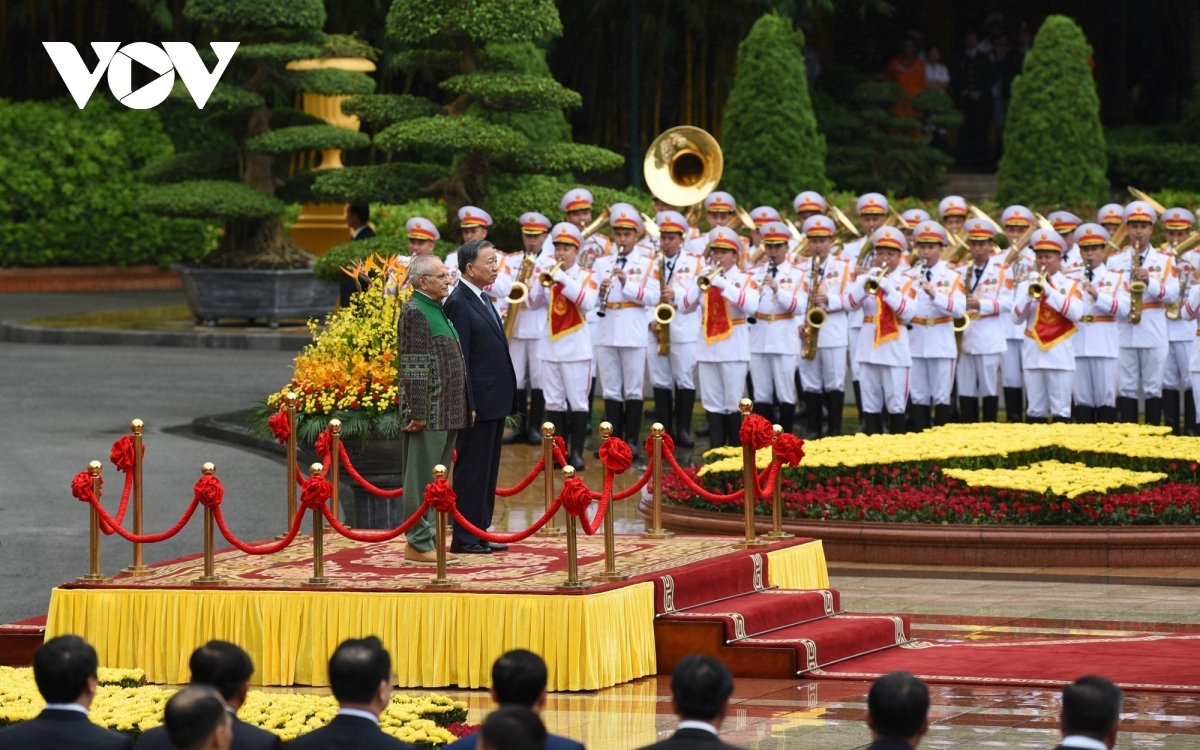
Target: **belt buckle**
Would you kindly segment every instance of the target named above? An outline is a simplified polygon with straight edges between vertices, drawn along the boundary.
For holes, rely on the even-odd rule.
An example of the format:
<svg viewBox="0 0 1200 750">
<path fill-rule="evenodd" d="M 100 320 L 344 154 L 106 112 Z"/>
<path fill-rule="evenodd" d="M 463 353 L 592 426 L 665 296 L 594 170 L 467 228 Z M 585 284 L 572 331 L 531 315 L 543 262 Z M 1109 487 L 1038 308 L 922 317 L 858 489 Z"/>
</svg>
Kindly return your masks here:
<svg viewBox="0 0 1200 750">
<path fill-rule="evenodd" d="M 775 316 L 772 314 L 767 314 L 765 315 L 758 315 L 759 319 L 769 323 L 774 322 Z"/>
<path fill-rule="evenodd" d="M 1094 317 L 1092 314 L 1088 314 L 1084 316 L 1083 321 L 1086 323 L 1090 324 L 1094 322 Z"/>
<path fill-rule="evenodd" d="M 926 318 L 924 321 L 924 327 L 931 328 L 935 323 L 935 318 Z"/>
</svg>

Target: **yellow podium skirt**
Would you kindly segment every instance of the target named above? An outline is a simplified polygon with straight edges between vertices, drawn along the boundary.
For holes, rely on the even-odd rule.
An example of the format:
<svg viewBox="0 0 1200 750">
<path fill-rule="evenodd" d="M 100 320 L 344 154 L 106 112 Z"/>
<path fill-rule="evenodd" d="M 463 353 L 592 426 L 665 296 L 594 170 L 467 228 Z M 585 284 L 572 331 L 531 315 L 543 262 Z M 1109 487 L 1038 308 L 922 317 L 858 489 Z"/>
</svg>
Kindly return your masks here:
<svg viewBox="0 0 1200 750">
<path fill-rule="evenodd" d="M 814 541 L 767 553 L 768 562 L 767 569 L 769 584 L 784 589 L 816 589 L 829 587 L 828 571 L 821 540 Z"/>
</svg>

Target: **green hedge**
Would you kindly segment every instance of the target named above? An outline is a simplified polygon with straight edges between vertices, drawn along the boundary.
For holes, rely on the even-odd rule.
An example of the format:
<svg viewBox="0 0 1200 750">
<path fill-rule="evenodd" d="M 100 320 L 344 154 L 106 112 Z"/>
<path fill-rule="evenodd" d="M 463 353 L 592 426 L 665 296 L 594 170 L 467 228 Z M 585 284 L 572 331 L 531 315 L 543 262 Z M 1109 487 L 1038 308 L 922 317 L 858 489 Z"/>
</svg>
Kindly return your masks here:
<svg viewBox="0 0 1200 750">
<path fill-rule="evenodd" d="M 150 164 L 171 156 L 173 148 L 154 110 L 138 111 L 110 104 L 107 97 L 94 97 L 85 110 L 79 110 L 72 101 L 11 103 L 0 99 L 0 266 L 166 264 L 197 259 L 215 245 L 215 228 L 202 221 L 165 218 L 144 213 L 138 202 L 153 187 L 142 182 L 138 173 Z"/>
<path fill-rule="evenodd" d="M 1167 188 L 1177 190 L 1200 191 L 1200 146 L 1188 143 L 1159 143 L 1127 145 L 1114 143 L 1107 146 L 1108 164 L 1107 176 L 1114 188 L 1122 190 L 1131 185 L 1143 190 L 1159 190 Z"/>
</svg>

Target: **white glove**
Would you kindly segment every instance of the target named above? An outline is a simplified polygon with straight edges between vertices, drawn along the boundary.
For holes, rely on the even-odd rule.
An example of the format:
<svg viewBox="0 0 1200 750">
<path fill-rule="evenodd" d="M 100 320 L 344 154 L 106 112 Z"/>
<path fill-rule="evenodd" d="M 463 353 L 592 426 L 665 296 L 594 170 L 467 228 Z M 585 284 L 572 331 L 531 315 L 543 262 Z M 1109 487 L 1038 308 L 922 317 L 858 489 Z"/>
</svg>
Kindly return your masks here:
<svg viewBox="0 0 1200 750">
<path fill-rule="evenodd" d="M 570 278 L 566 272 L 559 267 L 552 275 L 552 279 L 556 282 L 561 283 L 565 283 Z"/>
</svg>

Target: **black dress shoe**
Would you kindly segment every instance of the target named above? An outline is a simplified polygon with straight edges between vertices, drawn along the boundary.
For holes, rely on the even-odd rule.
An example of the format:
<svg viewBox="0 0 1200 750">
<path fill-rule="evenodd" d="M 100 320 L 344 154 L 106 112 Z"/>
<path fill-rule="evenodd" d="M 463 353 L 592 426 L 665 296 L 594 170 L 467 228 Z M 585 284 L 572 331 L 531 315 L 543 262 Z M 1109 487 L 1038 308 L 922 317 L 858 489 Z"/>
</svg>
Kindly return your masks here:
<svg viewBox="0 0 1200 750">
<path fill-rule="evenodd" d="M 488 555 L 492 554 L 492 548 L 483 543 L 469 544 L 461 545 L 457 543 L 452 543 L 450 551 L 457 554 L 475 554 Z"/>
<path fill-rule="evenodd" d="M 503 552 L 508 550 L 508 544 L 500 543 L 484 542 L 492 551 L 497 552 Z"/>
</svg>

